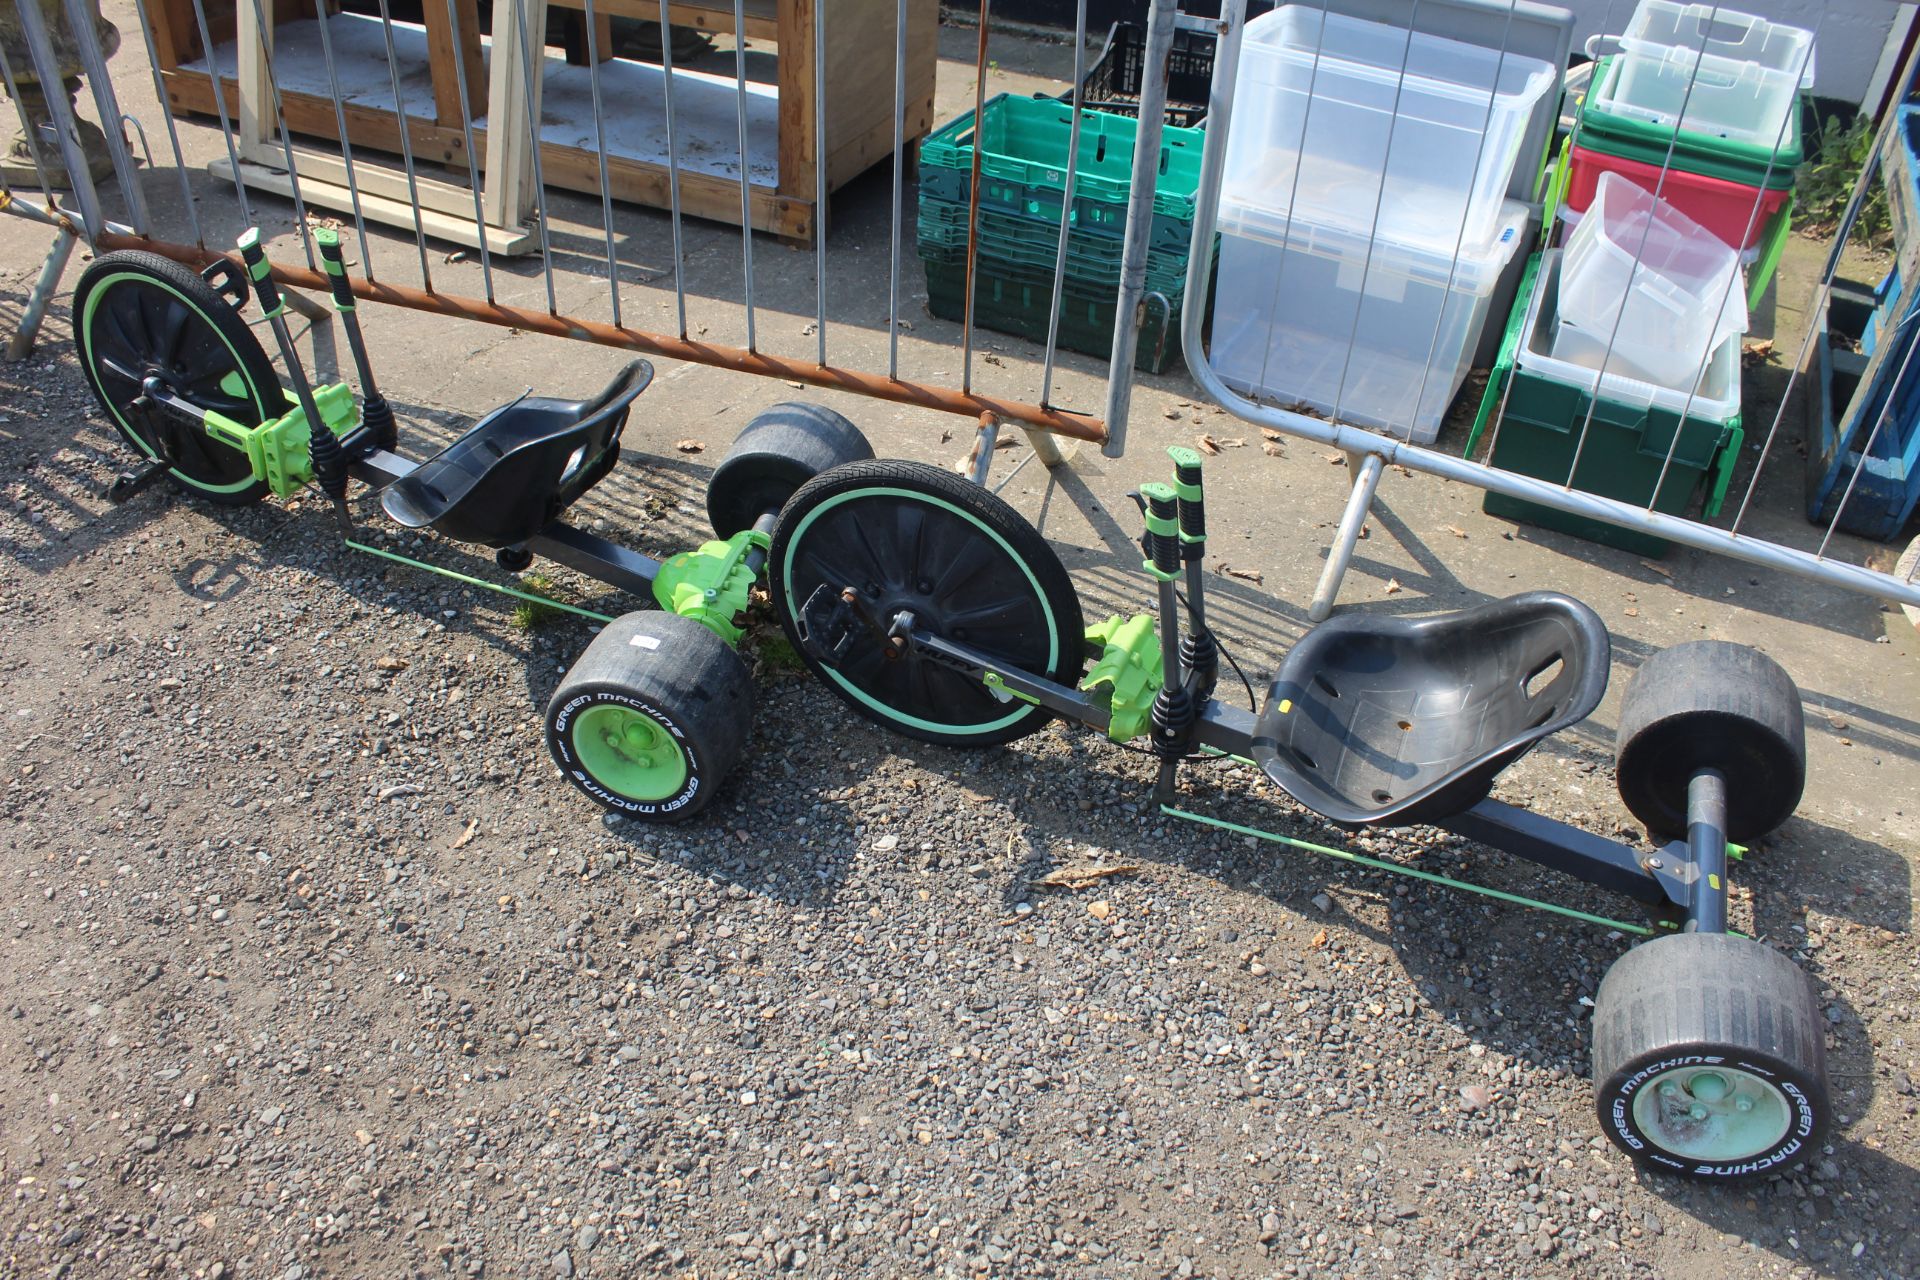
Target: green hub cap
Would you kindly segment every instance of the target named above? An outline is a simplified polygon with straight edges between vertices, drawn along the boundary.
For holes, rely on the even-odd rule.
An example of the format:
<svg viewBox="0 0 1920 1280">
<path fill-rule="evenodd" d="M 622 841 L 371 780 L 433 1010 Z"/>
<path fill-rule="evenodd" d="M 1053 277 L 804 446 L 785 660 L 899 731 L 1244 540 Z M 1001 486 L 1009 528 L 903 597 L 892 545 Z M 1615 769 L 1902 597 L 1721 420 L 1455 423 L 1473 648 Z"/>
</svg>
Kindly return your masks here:
<svg viewBox="0 0 1920 1280">
<path fill-rule="evenodd" d="M 622 796 L 641 803 L 664 800 L 678 793 L 688 778 L 687 760 L 679 741 L 650 714 L 625 706 L 604 704 L 582 711 L 572 727 L 572 743 L 579 761 L 597 782 Z"/>
<path fill-rule="evenodd" d="M 1679 1067 L 1658 1075 L 1640 1090 L 1633 1103 L 1634 1118 L 1639 1130 L 1668 1153 L 1687 1159 L 1719 1162 L 1744 1160 L 1774 1148 L 1787 1133 L 1792 1119 L 1788 1101 L 1772 1082 L 1746 1071 L 1722 1065 L 1711 1067 Z"/>
</svg>

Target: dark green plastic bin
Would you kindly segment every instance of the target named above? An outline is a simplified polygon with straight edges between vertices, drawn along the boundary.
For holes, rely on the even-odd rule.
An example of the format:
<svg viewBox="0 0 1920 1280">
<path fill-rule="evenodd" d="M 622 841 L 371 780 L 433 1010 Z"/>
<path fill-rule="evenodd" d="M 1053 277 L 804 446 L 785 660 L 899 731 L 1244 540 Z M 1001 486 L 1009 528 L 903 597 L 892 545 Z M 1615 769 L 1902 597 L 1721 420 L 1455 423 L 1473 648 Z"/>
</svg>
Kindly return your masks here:
<svg viewBox="0 0 1920 1280">
<path fill-rule="evenodd" d="M 1053 270 L 997 261 L 983 254 L 976 260 L 974 325 L 1044 343 L 1048 333 L 1053 285 Z M 1058 340 L 1059 347 L 1105 358 L 1111 354 L 1117 308 L 1117 287 L 1082 288 L 1069 280 L 1063 290 Z M 923 253 L 930 312 L 938 318 L 963 323 L 965 300 L 965 256 L 964 251 Z M 1176 299 L 1168 315 L 1154 302 L 1147 306 L 1136 346 L 1135 368 L 1148 373 L 1160 373 L 1179 355 L 1179 326 L 1182 310 Z"/>
</svg>

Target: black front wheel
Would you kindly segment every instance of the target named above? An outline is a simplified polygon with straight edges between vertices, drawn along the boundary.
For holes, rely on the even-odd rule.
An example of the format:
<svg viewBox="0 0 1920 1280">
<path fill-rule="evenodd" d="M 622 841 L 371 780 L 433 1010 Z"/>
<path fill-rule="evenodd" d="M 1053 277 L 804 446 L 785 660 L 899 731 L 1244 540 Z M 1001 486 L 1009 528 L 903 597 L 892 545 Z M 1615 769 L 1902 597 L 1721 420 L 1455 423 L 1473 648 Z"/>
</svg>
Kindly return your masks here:
<svg viewBox="0 0 1920 1280">
<path fill-rule="evenodd" d="M 1820 1152 L 1831 1118 L 1822 1023 L 1811 981 L 1791 960 L 1757 941 L 1716 933 L 1661 936 L 1630 951 L 1608 970 L 1595 1000 L 1593 1058 L 1598 1117 L 1606 1137 L 1639 1163 L 1687 1177 L 1710 1181 L 1736 1180 L 1790 1170 Z"/>
<path fill-rule="evenodd" d="M 168 475 L 180 487 L 220 504 L 247 505 L 267 495 L 268 485 L 254 476 L 248 457 L 193 425 L 137 403 L 147 379 L 154 378 L 176 397 L 249 427 L 284 414 L 289 406 L 269 358 L 235 309 L 197 274 L 169 259 L 148 252 L 126 251 L 103 254 L 82 272 L 73 297 L 74 334 L 82 367 L 103 410 L 125 441 L 148 460 L 173 459 Z"/>
<path fill-rule="evenodd" d="M 1067 572 L 1043 537 L 1005 502 L 978 486 L 932 466 L 895 459 L 846 463 L 809 480 L 785 505 L 773 536 L 769 566 L 773 603 L 785 631 L 812 671 L 836 694 L 863 715 L 903 735 L 944 745 L 973 746 L 1010 742 L 1041 727 L 1051 714 L 1043 708 L 999 694 L 961 673 L 907 651 L 889 659 L 878 637 L 863 632 L 831 666 L 811 651 L 795 619 L 816 590 L 855 591 L 868 615 L 886 622 L 911 611 L 916 629 L 980 650 L 1000 664 L 1072 686 L 1084 665 L 1084 630 L 1080 606 Z"/>
</svg>

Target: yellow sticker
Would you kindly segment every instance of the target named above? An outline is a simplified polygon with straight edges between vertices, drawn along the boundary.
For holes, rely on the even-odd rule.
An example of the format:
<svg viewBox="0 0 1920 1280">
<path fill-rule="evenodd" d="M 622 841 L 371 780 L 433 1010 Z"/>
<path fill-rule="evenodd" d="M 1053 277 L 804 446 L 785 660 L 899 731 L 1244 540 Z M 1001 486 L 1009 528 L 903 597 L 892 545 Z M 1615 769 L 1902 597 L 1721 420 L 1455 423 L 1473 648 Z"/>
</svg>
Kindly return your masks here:
<svg viewBox="0 0 1920 1280">
<path fill-rule="evenodd" d="M 1287 714 L 1291 712 L 1292 704 L 1290 699 L 1283 699 L 1279 706 L 1279 712 L 1282 714 Z"/>
<path fill-rule="evenodd" d="M 1708 878 L 1710 887 L 1716 891 L 1720 890 L 1722 886 L 1720 877 L 1716 874 L 1710 874 Z"/>
</svg>

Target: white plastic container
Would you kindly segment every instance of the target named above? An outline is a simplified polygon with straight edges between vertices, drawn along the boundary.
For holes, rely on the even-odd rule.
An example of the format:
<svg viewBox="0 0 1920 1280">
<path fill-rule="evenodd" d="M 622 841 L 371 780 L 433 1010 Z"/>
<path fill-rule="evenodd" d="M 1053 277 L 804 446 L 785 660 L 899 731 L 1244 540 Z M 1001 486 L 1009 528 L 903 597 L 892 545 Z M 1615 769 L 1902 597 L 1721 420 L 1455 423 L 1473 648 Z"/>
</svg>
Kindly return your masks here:
<svg viewBox="0 0 1920 1280">
<path fill-rule="evenodd" d="M 1592 203 L 1570 235 L 1565 248 L 1558 304 L 1561 321 L 1613 345 L 1614 357 L 1659 383 L 1680 385 L 1697 370 L 1704 353 L 1715 349 L 1725 337 L 1745 332 L 1748 320 L 1743 290 L 1738 287 L 1738 253 L 1713 234 L 1623 176 L 1609 171 L 1600 177 Z"/>
<path fill-rule="evenodd" d="M 1300 408 L 1417 443 L 1431 442 L 1463 381 L 1502 269 L 1522 245 L 1528 209 L 1519 202 L 1504 202 L 1497 234 L 1481 245 L 1464 246 L 1460 256 L 1381 241 L 1369 242 L 1364 234 L 1277 217 L 1265 209 L 1223 205 L 1218 224 L 1221 235 L 1209 362 L 1225 381 L 1243 394 L 1288 408 Z"/>
<path fill-rule="evenodd" d="M 1703 3 L 1682 4 L 1669 0 L 1641 0 L 1625 34 L 1620 37 L 1620 67 L 1597 104 L 1609 111 L 1672 126 L 1685 106 L 1683 129 L 1771 147 L 1775 144 L 1812 66 L 1812 35 L 1809 31 Z"/>
<path fill-rule="evenodd" d="M 1691 401 L 1684 385 L 1665 385 L 1633 377 L 1611 359 L 1602 373 L 1597 354 L 1577 353 L 1571 358 L 1557 347 L 1568 326 L 1547 321 L 1550 300 L 1558 290 L 1562 254 L 1553 249 L 1542 256 L 1540 278 L 1524 321 L 1516 357 L 1518 365 L 1532 373 L 1594 393 L 1596 373 L 1600 373 L 1599 398 L 1614 402 L 1658 407 L 1680 415 L 1712 421 L 1730 422 L 1742 410 L 1738 335 L 1726 338 L 1703 365 Z"/>
<path fill-rule="evenodd" d="M 1223 182 L 1223 202 L 1283 219 L 1290 213 L 1305 223 L 1452 255 L 1456 244 L 1484 244 L 1496 234 L 1522 135 L 1537 99 L 1555 82 L 1547 62 L 1336 14 L 1311 5 L 1286 5 L 1250 22 L 1246 29 Z"/>
</svg>

